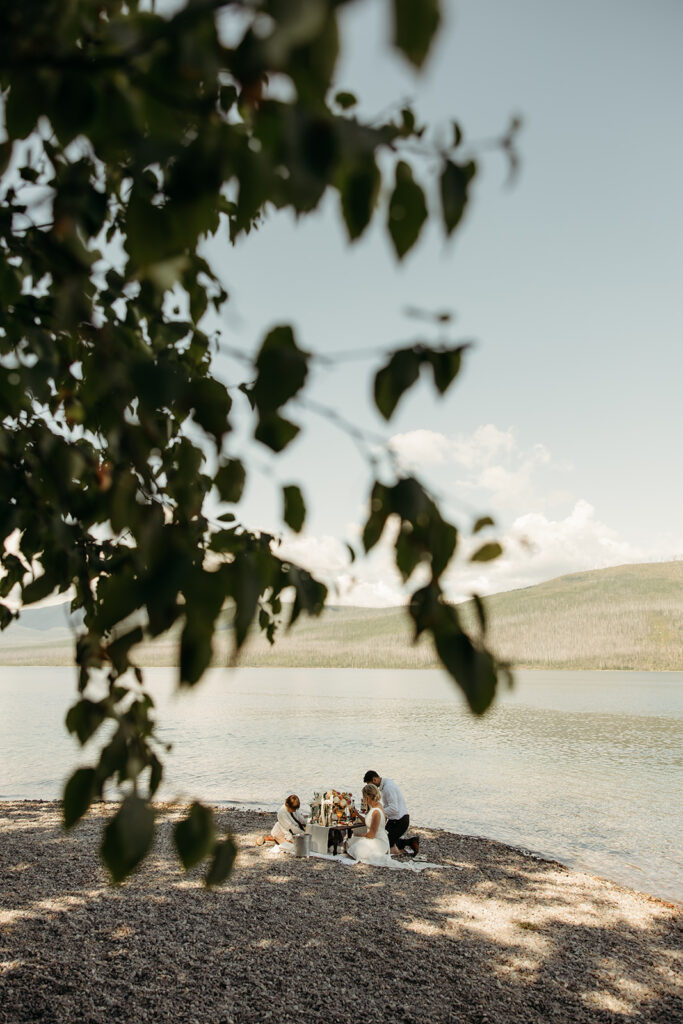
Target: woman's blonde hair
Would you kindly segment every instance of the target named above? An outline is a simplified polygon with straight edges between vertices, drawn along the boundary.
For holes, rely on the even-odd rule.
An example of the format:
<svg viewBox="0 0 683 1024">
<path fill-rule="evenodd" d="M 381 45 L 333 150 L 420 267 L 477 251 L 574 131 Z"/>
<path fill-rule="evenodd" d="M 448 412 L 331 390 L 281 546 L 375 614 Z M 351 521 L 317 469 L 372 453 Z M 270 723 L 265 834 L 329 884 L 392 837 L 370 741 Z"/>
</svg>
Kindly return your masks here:
<svg viewBox="0 0 683 1024">
<path fill-rule="evenodd" d="M 364 786 L 362 790 L 362 794 L 365 799 L 371 799 L 375 801 L 381 801 L 381 793 L 379 789 L 376 785 L 369 783 Z"/>
</svg>

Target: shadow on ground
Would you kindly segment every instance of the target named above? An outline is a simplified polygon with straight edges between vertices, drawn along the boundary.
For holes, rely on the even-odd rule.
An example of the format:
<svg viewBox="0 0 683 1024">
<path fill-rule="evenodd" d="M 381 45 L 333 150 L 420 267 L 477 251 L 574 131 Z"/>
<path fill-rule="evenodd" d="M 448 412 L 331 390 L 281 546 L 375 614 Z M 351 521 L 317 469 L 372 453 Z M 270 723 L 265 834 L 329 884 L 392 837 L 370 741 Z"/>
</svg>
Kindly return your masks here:
<svg viewBox="0 0 683 1024">
<path fill-rule="evenodd" d="M 676 985 L 681 946 L 681 915 L 675 907 L 485 840 L 421 830 L 425 853 L 444 868 L 415 874 L 277 855 L 252 845 L 271 820 L 255 812 L 219 811 L 219 822 L 234 831 L 241 845 L 236 871 L 223 889 L 207 892 L 197 875 L 183 876 L 170 846 L 174 809 L 160 810 L 159 836 L 151 859 L 136 876 L 119 889 L 109 887 L 96 856 L 105 807 L 100 806 L 68 836 L 61 832 L 56 804 L 0 804 L 0 1021 L 94 1024 L 262 1022 L 440 1022 L 533 1024 L 543 1022 L 662 1021 L 681 1020 L 683 1005 Z"/>
</svg>

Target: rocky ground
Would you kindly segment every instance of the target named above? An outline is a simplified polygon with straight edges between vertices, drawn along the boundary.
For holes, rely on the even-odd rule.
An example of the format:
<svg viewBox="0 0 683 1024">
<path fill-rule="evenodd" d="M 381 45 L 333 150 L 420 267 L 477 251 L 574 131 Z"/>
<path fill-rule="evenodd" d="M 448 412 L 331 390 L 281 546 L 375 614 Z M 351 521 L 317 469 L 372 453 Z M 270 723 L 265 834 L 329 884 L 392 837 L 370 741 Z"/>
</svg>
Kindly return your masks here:
<svg viewBox="0 0 683 1024">
<path fill-rule="evenodd" d="M 240 851 L 234 874 L 222 888 L 207 892 L 198 873 L 183 875 L 172 852 L 171 826 L 181 809 L 160 806 L 158 841 L 145 867 L 119 889 L 109 886 L 97 857 L 100 829 L 111 809 L 101 804 L 72 833 L 63 834 L 56 803 L 0 803 L 0 1022 L 58 1024 L 219 1024 L 255 1022 L 400 1022 L 426 1024 L 654 1021 L 670 1024 L 682 1018 L 680 908 L 487 840 L 419 828 L 424 854 L 444 867 L 415 874 L 365 866 L 347 867 L 320 859 L 299 860 L 254 846 L 254 839 L 271 824 L 272 815 L 220 809 L 219 824 L 236 835 Z"/>
</svg>

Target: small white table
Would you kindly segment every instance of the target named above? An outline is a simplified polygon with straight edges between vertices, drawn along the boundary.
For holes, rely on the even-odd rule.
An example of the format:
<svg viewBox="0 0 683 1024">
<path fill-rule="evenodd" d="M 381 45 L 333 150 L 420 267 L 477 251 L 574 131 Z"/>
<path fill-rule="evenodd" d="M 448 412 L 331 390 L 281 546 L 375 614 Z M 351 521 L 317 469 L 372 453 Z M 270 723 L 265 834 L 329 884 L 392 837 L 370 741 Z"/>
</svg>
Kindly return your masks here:
<svg viewBox="0 0 683 1024">
<path fill-rule="evenodd" d="M 305 831 L 311 835 L 311 853 L 326 854 L 328 850 L 329 831 L 329 827 L 308 823 Z"/>
<path fill-rule="evenodd" d="M 341 849 L 343 838 L 349 829 L 357 829 L 363 827 L 359 821 L 358 825 L 350 825 L 346 823 L 338 825 L 326 826 L 311 823 L 307 823 L 305 831 L 311 835 L 311 853 L 327 854 L 330 840 L 330 831 L 336 831 L 340 837 L 339 848 Z"/>
</svg>

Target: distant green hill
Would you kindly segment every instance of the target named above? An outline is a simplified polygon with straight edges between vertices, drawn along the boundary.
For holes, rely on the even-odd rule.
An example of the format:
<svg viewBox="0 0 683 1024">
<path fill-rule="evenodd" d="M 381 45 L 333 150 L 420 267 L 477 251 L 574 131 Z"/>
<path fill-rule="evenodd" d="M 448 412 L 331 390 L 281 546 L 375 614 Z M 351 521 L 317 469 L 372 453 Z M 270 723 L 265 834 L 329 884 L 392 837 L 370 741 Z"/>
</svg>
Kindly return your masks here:
<svg viewBox="0 0 683 1024">
<path fill-rule="evenodd" d="M 520 666 L 583 669 L 683 670 L 683 561 L 622 566 L 566 575 L 532 587 L 498 594 L 488 599 L 492 638 L 497 649 L 514 659 Z"/>
<path fill-rule="evenodd" d="M 637 564 L 571 574 L 534 586 L 494 595 L 486 599 L 491 642 L 499 654 L 526 668 L 668 670 L 683 670 L 683 562 Z M 240 662 L 248 666 L 299 667 L 416 668 L 437 666 L 428 641 L 413 645 L 407 613 L 403 608 L 375 609 L 331 606 L 319 620 L 302 619 L 289 634 L 282 634 L 272 649 L 260 634 L 254 634 Z M 24 613 L 19 624 L 0 635 L 0 664 L 69 664 L 74 644 L 66 627 L 63 607 Z M 171 634 L 137 649 L 142 665 L 174 665 L 178 636 Z M 230 617 L 216 637 L 216 664 L 228 664 L 230 653 Z M 462 615 L 472 623 L 470 606 L 462 605 Z"/>
</svg>

